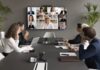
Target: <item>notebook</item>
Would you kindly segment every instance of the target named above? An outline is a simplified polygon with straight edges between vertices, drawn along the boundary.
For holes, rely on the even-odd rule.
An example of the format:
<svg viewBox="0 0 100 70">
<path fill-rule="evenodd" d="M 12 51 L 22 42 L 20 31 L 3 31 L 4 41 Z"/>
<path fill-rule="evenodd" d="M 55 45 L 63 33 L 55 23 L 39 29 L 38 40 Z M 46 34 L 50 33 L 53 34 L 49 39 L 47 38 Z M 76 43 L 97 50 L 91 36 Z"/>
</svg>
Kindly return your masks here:
<svg viewBox="0 0 100 70">
<path fill-rule="evenodd" d="M 59 45 L 61 46 L 57 45 L 54 47 L 57 48 L 67 49 L 69 48 L 63 45 Z"/>
<path fill-rule="evenodd" d="M 59 56 L 58 60 L 64 62 L 69 62 L 80 61 L 76 54 L 77 53 L 71 52 L 60 52 L 60 56 Z"/>
<path fill-rule="evenodd" d="M 60 56 L 77 56 L 76 53 L 72 52 L 60 52 Z"/>
</svg>

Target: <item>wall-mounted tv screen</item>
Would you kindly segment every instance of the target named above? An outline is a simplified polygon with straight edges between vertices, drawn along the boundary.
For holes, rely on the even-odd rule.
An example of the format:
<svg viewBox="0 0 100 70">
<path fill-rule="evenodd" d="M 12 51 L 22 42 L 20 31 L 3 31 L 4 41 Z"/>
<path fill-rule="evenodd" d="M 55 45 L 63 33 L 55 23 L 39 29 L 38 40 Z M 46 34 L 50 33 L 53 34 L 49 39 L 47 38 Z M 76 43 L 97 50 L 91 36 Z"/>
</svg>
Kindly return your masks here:
<svg viewBox="0 0 100 70">
<path fill-rule="evenodd" d="M 27 7 L 27 19 L 28 23 L 27 21 L 27 27 L 30 29 L 65 29 L 66 28 L 67 20 L 67 11 L 63 8 L 65 7 Z"/>
</svg>

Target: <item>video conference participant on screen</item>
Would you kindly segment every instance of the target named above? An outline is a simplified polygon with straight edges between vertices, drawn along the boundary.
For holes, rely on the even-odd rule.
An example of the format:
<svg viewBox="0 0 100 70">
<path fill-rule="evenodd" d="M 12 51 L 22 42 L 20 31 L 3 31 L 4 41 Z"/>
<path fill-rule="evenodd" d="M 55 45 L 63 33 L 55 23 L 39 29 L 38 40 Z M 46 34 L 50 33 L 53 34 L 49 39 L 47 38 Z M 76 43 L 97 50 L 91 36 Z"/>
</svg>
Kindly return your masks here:
<svg viewBox="0 0 100 70">
<path fill-rule="evenodd" d="M 37 19 L 44 19 L 45 15 L 44 8 L 42 7 L 40 7 L 40 9 L 37 13 Z"/>
<path fill-rule="evenodd" d="M 54 27 L 53 22 L 52 24 L 49 17 L 45 17 L 44 23 L 42 25 L 42 29 L 54 29 Z"/>
<path fill-rule="evenodd" d="M 32 7 L 29 7 L 30 12 L 29 10 L 28 13 L 30 15 L 34 14 L 34 10 L 33 12 Z"/>
<path fill-rule="evenodd" d="M 60 31 L 62 29 L 66 29 L 66 23 L 64 22 L 60 22 L 59 25 L 58 29 L 59 27 Z"/>
<path fill-rule="evenodd" d="M 51 7 L 50 14 L 51 15 L 56 15 L 57 13 L 55 9 L 55 7 Z"/>
<path fill-rule="evenodd" d="M 67 17 L 67 12 L 64 8 L 64 10 L 61 10 L 60 14 L 58 15 L 59 19 L 60 22 L 62 19 L 66 19 Z"/>
<path fill-rule="evenodd" d="M 29 15 L 28 20 L 28 28 L 30 29 L 34 29 L 35 28 L 34 24 L 35 26 L 34 19 L 33 15 Z"/>
</svg>

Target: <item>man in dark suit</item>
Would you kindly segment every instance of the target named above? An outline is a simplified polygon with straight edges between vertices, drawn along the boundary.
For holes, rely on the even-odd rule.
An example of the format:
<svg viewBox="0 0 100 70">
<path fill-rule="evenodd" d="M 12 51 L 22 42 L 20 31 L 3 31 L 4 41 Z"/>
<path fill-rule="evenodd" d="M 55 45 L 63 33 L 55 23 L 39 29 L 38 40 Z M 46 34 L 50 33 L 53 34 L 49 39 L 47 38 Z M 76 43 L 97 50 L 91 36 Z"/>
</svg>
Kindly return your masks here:
<svg viewBox="0 0 100 70">
<path fill-rule="evenodd" d="M 86 65 L 90 68 L 96 69 L 100 69 L 100 40 L 96 38 L 95 39 L 96 33 L 96 32 L 93 28 L 89 27 L 85 27 L 87 28 L 83 28 L 82 33 L 82 39 L 85 41 L 86 40 L 90 41 L 89 42 L 89 46 L 86 48 L 88 49 L 84 49 L 84 44 L 82 44 L 79 46 L 79 57 L 81 60 L 85 59 L 85 61 Z M 82 42 L 84 43 L 86 42 L 84 42 Z"/>
</svg>

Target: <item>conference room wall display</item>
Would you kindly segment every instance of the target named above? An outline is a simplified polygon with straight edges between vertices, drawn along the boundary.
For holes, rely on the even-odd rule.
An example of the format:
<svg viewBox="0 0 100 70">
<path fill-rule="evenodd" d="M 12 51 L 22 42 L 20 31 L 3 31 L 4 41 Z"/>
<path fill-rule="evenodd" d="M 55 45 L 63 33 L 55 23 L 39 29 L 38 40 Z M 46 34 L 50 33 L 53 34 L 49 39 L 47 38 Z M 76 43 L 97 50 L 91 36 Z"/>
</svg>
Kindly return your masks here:
<svg viewBox="0 0 100 70">
<path fill-rule="evenodd" d="M 27 28 L 33 30 L 39 29 L 46 30 L 50 30 L 48 29 L 52 30 L 56 29 L 57 30 L 62 30 L 66 29 L 67 25 L 67 10 L 63 7 L 56 7 L 50 6 L 46 7 L 42 6 L 40 7 L 27 7 Z"/>
</svg>

